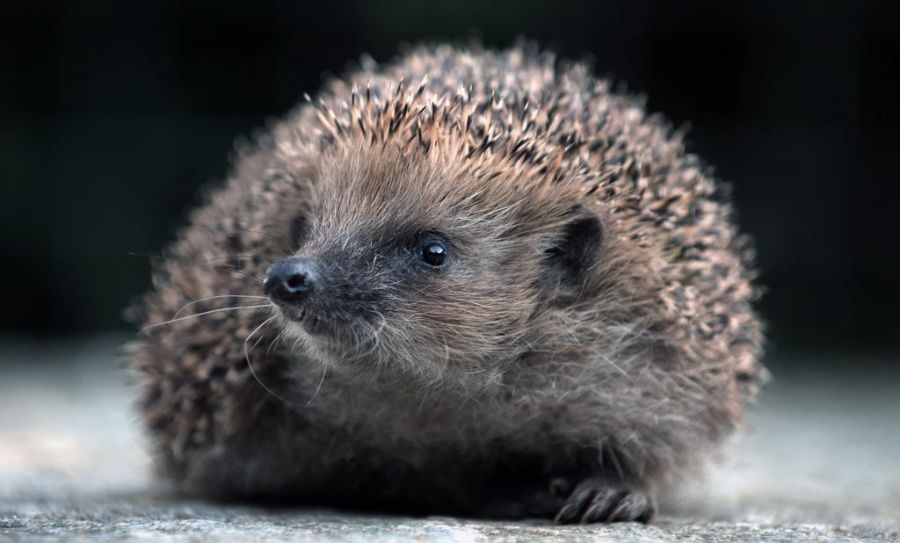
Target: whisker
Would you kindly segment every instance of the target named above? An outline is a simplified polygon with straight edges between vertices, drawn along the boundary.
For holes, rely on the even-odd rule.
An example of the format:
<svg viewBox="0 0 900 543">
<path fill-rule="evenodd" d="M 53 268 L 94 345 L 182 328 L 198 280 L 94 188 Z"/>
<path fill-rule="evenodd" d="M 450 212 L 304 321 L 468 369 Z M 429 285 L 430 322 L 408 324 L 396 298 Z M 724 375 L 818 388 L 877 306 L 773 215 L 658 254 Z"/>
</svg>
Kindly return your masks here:
<svg viewBox="0 0 900 543">
<path fill-rule="evenodd" d="M 306 403 L 304 407 L 309 407 L 310 405 L 317 396 L 324 382 L 327 372 L 328 367 L 328 363 L 323 363 L 323 370 L 322 375 L 318 384 L 313 394 Z"/>
<path fill-rule="evenodd" d="M 379 349 L 381 340 L 380 336 L 386 325 L 386 319 L 379 312 L 379 326 L 376 328 L 369 323 L 365 324 L 372 330 L 371 335 L 371 347 L 365 352 L 360 355 L 362 357 L 367 357 L 374 353 Z"/>
<path fill-rule="evenodd" d="M 188 303 L 183 306 L 174 314 L 172 318 L 177 318 L 179 314 L 188 308 L 199 303 L 219 299 L 231 298 L 250 299 L 269 299 L 264 296 L 242 295 L 220 295 L 218 296 L 213 296 L 196 300 Z M 236 307 L 235 305 L 228 308 Z"/>
<path fill-rule="evenodd" d="M 252 346 L 249 347 L 249 351 L 251 351 L 256 348 L 259 344 L 264 338 L 263 334 L 262 336 L 261 334 L 258 339 L 254 342 Z"/>
<path fill-rule="evenodd" d="M 248 348 L 248 342 L 256 333 L 266 325 L 278 317 L 274 316 L 264 321 L 252 331 L 250 333 L 245 339 L 243 343 L 243 348 L 248 367 L 253 377 L 262 388 L 268 393 L 281 401 L 287 406 L 292 408 L 294 404 L 288 400 L 273 391 L 260 380 L 253 367 L 250 356 L 250 352 L 253 348 Z M 258 343 L 253 345 L 254 349 Z"/>
<path fill-rule="evenodd" d="M 151 324 L 141 329 L 140 332 L 144 332 L 156 327 L 198 317 L 219 312 L 241 309 L 248 309 L 269 308 L 274 307 L 273 304 L 261 304 L 263 305 L 240 306 L 221 308 L 206 311 L 178 318 L 174 318 L 169 320 Z"/>
<path fill-rule="evenodd" d="M 266 350 L 265 355 L 268 357 L 270 354 L 272 349 L 281 339 L 284 335 L 286 330 L 282 329 L 269 345 Z"/>
</svg>

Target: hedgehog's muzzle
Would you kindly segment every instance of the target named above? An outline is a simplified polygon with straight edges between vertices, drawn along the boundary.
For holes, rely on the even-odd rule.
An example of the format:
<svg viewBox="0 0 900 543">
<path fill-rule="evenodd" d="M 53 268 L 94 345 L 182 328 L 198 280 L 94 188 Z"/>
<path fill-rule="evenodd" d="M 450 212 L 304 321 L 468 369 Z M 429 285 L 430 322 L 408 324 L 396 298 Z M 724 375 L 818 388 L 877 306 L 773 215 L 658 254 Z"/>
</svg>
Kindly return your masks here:
<svg viewBox="0 0 900 543">
<path fill-rule="evenodd" d="M 349 288 L 348 283 L 356 278 L 343 277 L 333 266 L 329 267 L 319 258 L 292 256 L 277 261 L 268 268 L 263 285 L 264 294 L 277 306 L 284 318 L 300 325 L 306 333 L 315 336 L 326 336 L 335 339 L 336 335 L 346 336 L 352 332 L 354 322 L 372 312 L 365 310 L 368 301 L 362 295 L 366 289 L 356 281 L 361 290 Z"/>
</svg>

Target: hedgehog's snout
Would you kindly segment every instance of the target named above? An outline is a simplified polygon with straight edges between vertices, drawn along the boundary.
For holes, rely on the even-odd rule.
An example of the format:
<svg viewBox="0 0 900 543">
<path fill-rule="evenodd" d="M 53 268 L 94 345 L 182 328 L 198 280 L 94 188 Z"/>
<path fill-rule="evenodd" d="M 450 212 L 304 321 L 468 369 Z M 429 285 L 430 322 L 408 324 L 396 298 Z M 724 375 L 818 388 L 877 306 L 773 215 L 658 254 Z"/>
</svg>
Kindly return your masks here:
<svg viewBox="0 0 900 543">
<path fill-rule="evenodd" d="M 311 294 L 315 287 L 318 277 L 315 263 L 310 259 L 295 257 L 289 257 L 276 262 L 268 268 L 263 286 L 264 291 L 271 301 L 280 306 L 299 304 Z"/>
</svg>

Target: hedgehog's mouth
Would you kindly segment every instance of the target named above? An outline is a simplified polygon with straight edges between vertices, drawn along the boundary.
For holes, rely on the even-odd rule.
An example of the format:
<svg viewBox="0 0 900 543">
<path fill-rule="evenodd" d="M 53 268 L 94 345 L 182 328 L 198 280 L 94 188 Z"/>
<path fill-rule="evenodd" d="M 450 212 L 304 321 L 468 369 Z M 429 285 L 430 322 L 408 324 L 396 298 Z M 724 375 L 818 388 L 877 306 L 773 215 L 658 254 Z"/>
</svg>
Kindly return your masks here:
<svg viewBox="0 0 900 543">
<path fill-rule="evenodd" d="M 339 329 L 347 324 L 334 319 L 327 318 L 314 314 L 310 311 L 305 309 L 297 309 L 286 307 L 281 307 L 281 312 L 286 319 L 298 325 L 307 333 L 314 336 L 334 336 Z"/>
</svg>

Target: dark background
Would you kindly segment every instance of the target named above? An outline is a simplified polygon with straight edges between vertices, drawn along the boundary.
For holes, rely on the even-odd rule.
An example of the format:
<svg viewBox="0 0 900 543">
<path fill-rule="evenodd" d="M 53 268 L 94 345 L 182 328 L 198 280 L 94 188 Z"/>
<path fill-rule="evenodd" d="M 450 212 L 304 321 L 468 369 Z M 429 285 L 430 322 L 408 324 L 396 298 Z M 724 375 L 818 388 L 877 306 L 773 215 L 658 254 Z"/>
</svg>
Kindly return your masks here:
<svg viewBox="0 0 900 543">
<path fill-rule="evenodd" d="M 755 237 L 767 294 L 760 304 L 776 348 L 824 353 L 882 352 L 900 347 L 900 272 L 897 168 L 900 127 L 900 3 L 798 1 L 737 4 L 730 2 L 498 2 L 406 3 L 397 1 L 112 2 L 70 0 L 56 3 L 6 3 L 0 11 L 0 251 L 3 292 L 0 328 L 8 336 L 71 336 L 125 328 L 120 309 L 149 286 L 149 255 L 158 253 L 196 200 L 198 188 L 224 178 L 233 142 L 291 108 L 303 91 L 314 95 L 325 74 L 339 74 L 366 52 L 381 62 L 393 58 L 402 42 L 480 37 L 488 46 L 504 47 L 523 34 L 571 58 L 592 58 L 599 74 L 613 76 L 631 91 L 647 95 L 650 110 L 665 113 L 678 127 L 690 123 L 690 147 L 715 166 L 718 177 L 733 184 L 741 227 Z"/>
</svg>

